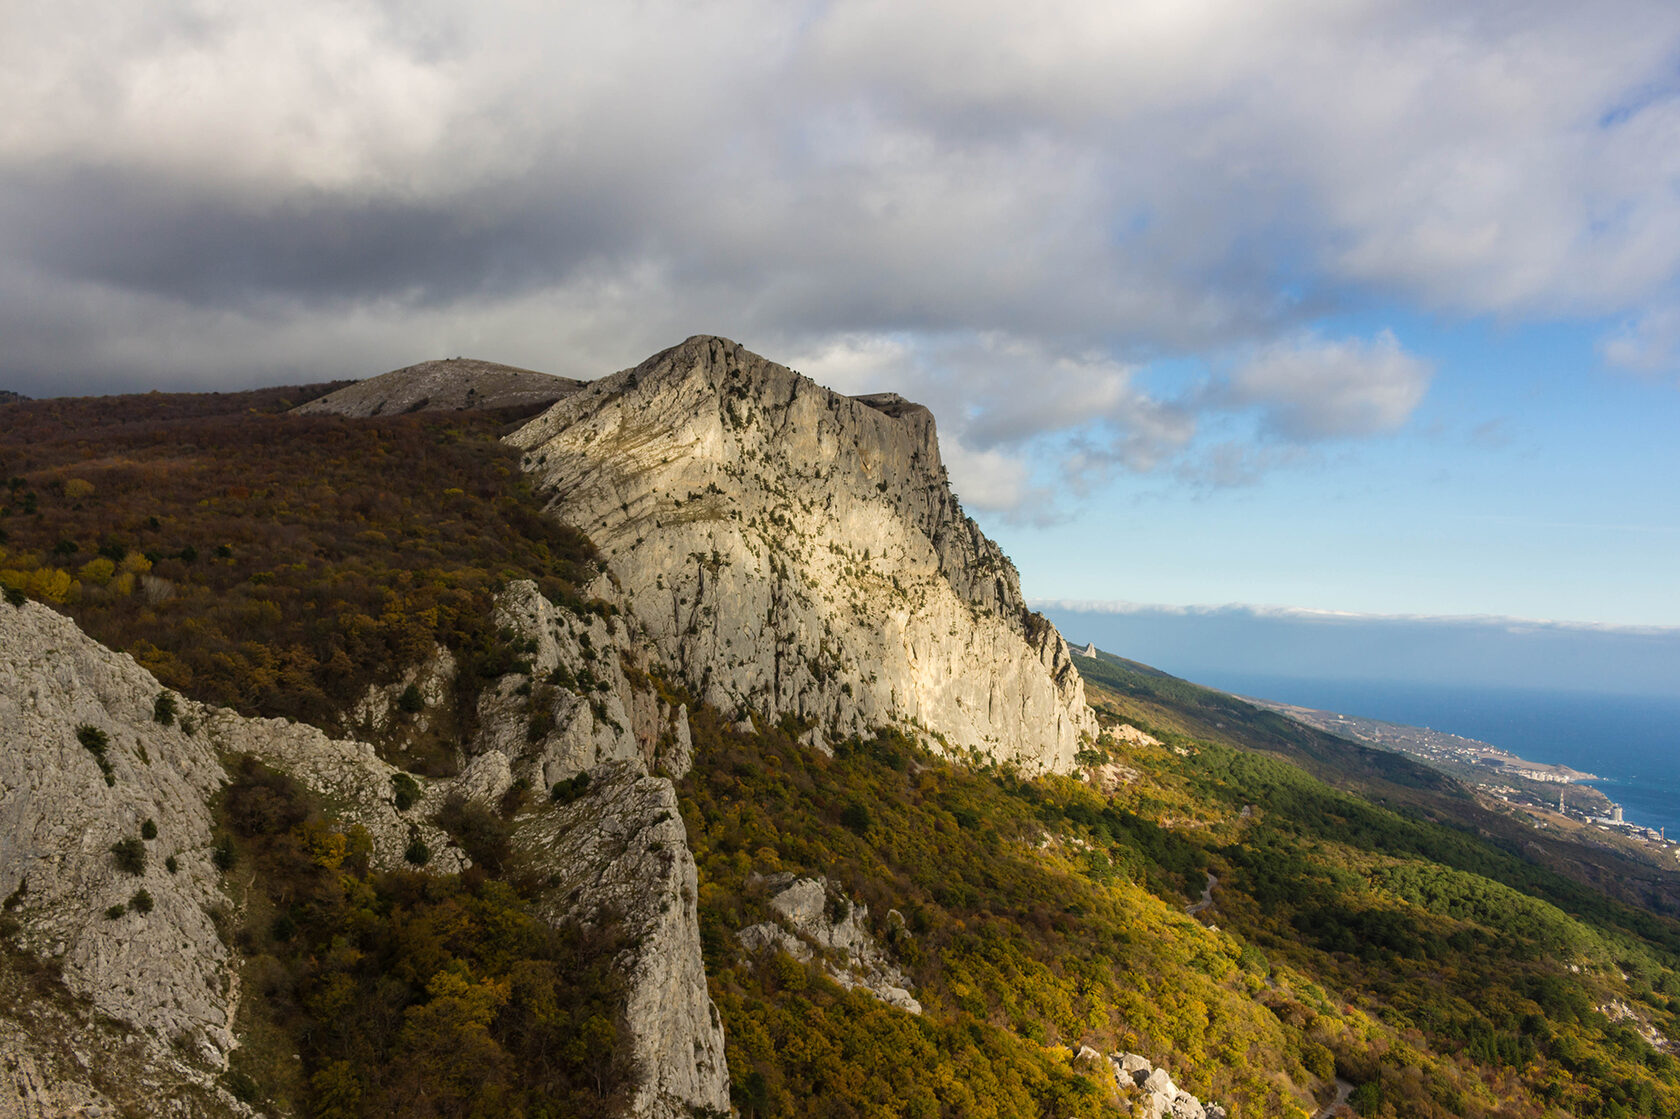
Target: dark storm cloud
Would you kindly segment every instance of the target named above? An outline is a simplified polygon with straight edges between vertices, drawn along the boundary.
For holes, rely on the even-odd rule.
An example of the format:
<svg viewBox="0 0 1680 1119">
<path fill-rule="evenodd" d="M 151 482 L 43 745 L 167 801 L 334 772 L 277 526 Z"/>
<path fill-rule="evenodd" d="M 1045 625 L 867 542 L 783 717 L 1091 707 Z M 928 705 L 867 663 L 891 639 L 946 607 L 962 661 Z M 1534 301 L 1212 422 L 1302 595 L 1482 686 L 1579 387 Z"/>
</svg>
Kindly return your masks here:
<svg viewBox="0 0 1680 1119">
<path fill-rule="evenodd" d="M 435 309 L 465 298 L 496 298 L 563 280 L 584 262 L 624 248 L 626 219 L 606 204 L 553 207 L 522 200 L 485 199 L 474 209 L 438 200 L 295 198 L 261 209 L 211 191 L 135 181 L 107 170 L 79 170 L 40 184 L 11 202 L 7 216 L 14 262 L 57 280 L 141 292 L 206 308 L 230 309 L 276 295 L 327 308 L 349 301 L 401 298 L 418 308 Z"/>
</svg>

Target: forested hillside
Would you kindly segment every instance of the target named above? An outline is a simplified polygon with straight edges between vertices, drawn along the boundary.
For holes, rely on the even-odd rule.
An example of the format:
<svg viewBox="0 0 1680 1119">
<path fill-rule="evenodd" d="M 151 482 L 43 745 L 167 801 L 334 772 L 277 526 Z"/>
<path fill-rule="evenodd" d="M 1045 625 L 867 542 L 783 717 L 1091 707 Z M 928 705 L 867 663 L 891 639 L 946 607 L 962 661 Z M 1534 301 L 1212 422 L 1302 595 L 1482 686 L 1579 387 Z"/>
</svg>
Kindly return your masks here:
<svg viewBox="0 0 1680 1119">
<path fill-rule="evenodd" d="M 10 407 L 0 440 L 0 584 L 65 610 L 95 638 L 130 653 L 171 688 L 245 713 L 295 718 L 347 733 L 346 715 L 370 683 L 385 683 L 440 644 L 469 661 L 454 704 L 416 764 L 447 767 L 443 744 L 469 729 L 479 681 L 502 671 L 509 654 L 497 646 L 491 620 L 492 594 L 509 578 L 531 578 L 556 600 L 576 601 L 575 583 L 595 575 L 593 551 L 582 535 L 540 512 L 500 435 L 530 408 L 366 418 L 288 414 L 287 409 L 335 386 L 322 385 L 228 394 L 174 394 L 37 401 Z"/>
</svg>

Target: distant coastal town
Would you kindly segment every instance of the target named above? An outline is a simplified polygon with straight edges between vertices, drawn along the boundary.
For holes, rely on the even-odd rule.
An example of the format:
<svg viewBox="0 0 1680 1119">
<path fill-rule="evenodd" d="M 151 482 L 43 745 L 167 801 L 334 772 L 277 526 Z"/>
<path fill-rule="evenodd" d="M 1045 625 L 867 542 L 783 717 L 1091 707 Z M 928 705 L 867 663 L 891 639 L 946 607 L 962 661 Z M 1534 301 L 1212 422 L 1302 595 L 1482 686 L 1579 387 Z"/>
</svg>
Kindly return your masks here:
<svg viewBox="0 0 1680 1119">
<path fill-rule="evenodd" d="M 1600 780 L 1597 775 L 1569 767 L 1531 761 L 1488 743 L 1423 727 L 1408 726 L 1244 696 L 1244 701 L 1284 714 L 1319 730 L 1411 756 L 1466 782 L 1478 791 L 1528 813 L 1537 827 L 1552 826 L 1559 816 L 1572 823 L 1615 834 L 1663 851 L 1680 862 L 1680 842 L 1667 840 L 1665 829 L 1655 829 L 1624 819 L 1623 807 L 1586 782 Z"/>
</svg>

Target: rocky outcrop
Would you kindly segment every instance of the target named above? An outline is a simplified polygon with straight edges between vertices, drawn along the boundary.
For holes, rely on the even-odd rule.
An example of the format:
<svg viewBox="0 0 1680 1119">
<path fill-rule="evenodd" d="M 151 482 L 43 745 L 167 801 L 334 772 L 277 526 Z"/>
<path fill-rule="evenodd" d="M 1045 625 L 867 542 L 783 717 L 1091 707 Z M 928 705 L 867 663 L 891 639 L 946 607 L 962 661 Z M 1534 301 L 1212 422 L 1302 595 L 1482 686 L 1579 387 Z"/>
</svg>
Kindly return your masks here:
<svg viewBox="0 0 1680 1119">
<path fill-rule="evenodd" d="M 419 737 L 432 729 L 432 721 L 450 698 L 458 668 L 454 656 L 442 646 L 437 646 L 425 661 L 405 668 L 394 683 L 386 685 L 370 685 L 362 697 L 350 710 L 348 722 L 362 737 L 386 740 Z M 405 709 L 411 701 L 415 706 L 413 710 Z"/>
<path fill-rule="evenodd" d="M 1175 1085 L 1169 1073 L 1165 1069 L 1154 1067 L 1148 1059 L 1138 1054 L 1116 1052 L 1109 1057 L 1121 1093 L 1136 1098 L 1139 1106 L 1133 1113 L 1144 1119 L 1225 1119 L 1227 1110 L 1216 1104 L 1204 1105 L 1197 1097 Z"/>
<path fill-rule="evenodd" d="M 708 997 L 696 916 L 696 874 L 671 781 L 648 766 L 686 773 L 692 749 L 684 707 L 663 704 L 648 677 L 633 677 L 629 623 L 602 613 L 579 615 L 547 602 L 531 583 L 515 583 L 499 598 L 497 621 L 529 654 L 528 662 L 486 692 L 480 738 L 461 774 L 443 782 L 415 778 L 421 797 L 402 811 L 396 806 L 395 770 L 370 745 L 282 719 L 253 719 L 169 694 L 129 657 L 97 645 L 68 619 L 37 604 L 0 605 L 0 881 L 7 935 L 62 974 L 66 996 L 92 1000 L 87 1012 L 61 1016 L 49 1041 L 38 997 L 0 1016 L 0 1088 L 28 1114 L 109 1113 L 125 1099 L 123 1083 L 148 1083 L 173 1102 L 163 1113 L 190 1116 L 244 1112 L 214 1080 L 234 1042 L 234 968 L 210 914 L 235 908 L 213 864 L 211 798 L 225 780 L 221 758 L 246 754 L 290 775 L 329 804 L 338 823 L 367 830 L 375 866 L 397 868 L 414 838 L 430 850 L 429 871 L 462 870 L 467 859 L 429 819 L 450 792 L 495 803 L 518 777 L 544 783 L 590 774 L 575 802 L 525 813 L 515 831 L 553 873 L 545 917 L 617 929 L 626 947 L 615 965 L 625 977 L 637 1116 L 689 1116 L 690 1107 L 728 1109 L 721 1024 Z M 442 701 L 445 653 L 400 682 Z M 399 692 L 385 689 L 365 699 L 370 719 L 384 719 Z M 123 1072 L 102 1079 L 84 1055 L 104 1048 Z M 533 697 L 546 707 L 545 733 L 530 734 Z M 168 723 L 157 721 L 159 696 L 174 703 Z"/>
<path fill-rule="evenodd" d="M 685 706 L 665 704 L 638 663 L 646 659 L 636 618 L 625 614 L 574 611 L 549 602 L 531 581 L 513 581 L 497 599 L 496 622 L 522 652 L 522 670 L 502 677 L 482 693 L 478 711 L 480 730 L 474 751 L 505 754 L 521 776 L 540 789 L 604 763 L 634 761 L 646 772 L 660 772 L 679 780 L 688 770 L 692 748 Z M 611 594 L 610 585 L 596 588 Z"/>
<path fill-rule="evenodd" d="M 754 925 L 738 931 L 737 938 L 752 952 L 776 948 L 803 962 L 818 957 L 825 971 L 846 989 L 862 988 L 888 1004 L 918 1015 L 923 1008 L 910 992 L 910 981 L 880 948 L 868 929 L 868 907 L 835 891 L 825 878 L 801 878 L 785 873 L 758 879 L 769 890 L 768 903 L 778 920 Z"/>
<path fill-rule="evenodd" d="M 538 906 L 553 923 L 577 922 L 586 928 L 615 929 L 624 944 L 616 965 L 627 982 L 627 1018 L 634 1093 L 630 1114 L 658 1119 L 687 1119 L 700 1109 L 730 1109 L 721 1020 L 708 994 L 697 923 L 697 873 L 671 781 L 647 775 L 634 760 L 597 764 L 577 798 L 558 810 L 534 814 L 521 827 L 517 840 L 539 864 L 552 869 L 550 884 Z"/>
<path fill-rule="evenodd" d="M 282 719 L 248 718 L 226 709 L 194 704 L 188 709 L 201 725 L 203 737 L 224 755 L 248 754 L 287 774 L 331 805 L 334 819 L 344 827 L 362 826 L 372 841 L 371 862 L 377 868 L 387 870 L 403 867 L 409 842 L 418 837 L 432 854 L 427 869 L 447 874 L 464 868 L 468 862 L 443 831 L 428 821 L 450 788 L 448 784 L 423 782 L 424 798 L 404 812 L 396 809 L 393 779 L 399 771 L 378 757 L 372 744 L 348 739 L 334 739 L 313 726 Z"/>
<path fill-rule="evenodd" d="M 102 1014 L 60 987 L 51 977 L 51 964 L 0 952 L 0 1117 L 7 1119 L 62 1119 L 67 1116 L 110 1117 L 140 1115 L 189 1119 L 231 1119 L 255 1114 L 214 1081 L 196 1057 L 156 1045 L 156 1040 Z"/>
<path fill-rule="evenodd" d="M 550 877 L 538 910 L 554 925 L 572 923 L 618 939 L 623 944 L 613 964 L 626 986 L 625 1019 L 631 1036 L 627 1060 L 633 1089 L 628 1114 L 639 1117 L 683 1119 L 707 1109 L 728 1110 L 729 1101 L 721 1022 L 708 994 L 697 919 L 697 874 L 671 779 L 687 773 L 693 747 L 684 705 L 666 703 L 645 670 L 644 638 L 633 616 L 604 601 L 616 593 L 605 580 L 587 590 L 595 607 L 585 610 L 549 601 L 530 581 L 513 581 L 496 600 L 497 631 L 517 656 L 514 670 L 487 685 L 479 699 L 477 732 L 465 770 L 446 787 L 492 805 L 517 781 L 525 781 L 542 800 L 516 823 L 515 841 Z"/>
<path fill-rule="evenodd" d="M 97 1010 L 142 1032 L 160 1047 L 178 1047 L 217 1067 L 232 1044 L 229 957 L 209 913 L 228 903 L 211 860 L 211 815 L 208 800 L 225 778 L 208 736 L 155 721 L 155 703 L 164 689 L 128 656 L 110 651 L 84 635 L 70 620 L 32 602 L 16 607 L 0 604 L 0 888 L 24 949 L 58 963 L 68 990 L 89 1000 Z"/>
<path fill-rule="evenodd" d="M 1069 771 L 1080 743 L 1097 731 L 1068 647 L 1051 624 L 1025 609 L 1014 567 L 961 510 L 946 482 L 930 412 L 895 395 L 847 398 L 722 339 L 699 336 L 618 374 L 590 383 L 509 437 L 557 513 L 581 527 L 601 550 L 657 654 L 703 697 L 724 709 L 800 719 L 810 743 L 818 747 L 883 726 L 899 726 L 943 752 L 1011 761 L 1030 771 Z"/>
<path fill-rule="evenodd" d="M 457 358 L 424 362 L 352 384 L 293 409 L 302 414 L 337 414 L 359 417 L 402 414 L 420 411 L 458 411 L 541 405 L 575 392 L 585 382 L 475 359 Z"/>
</svg>

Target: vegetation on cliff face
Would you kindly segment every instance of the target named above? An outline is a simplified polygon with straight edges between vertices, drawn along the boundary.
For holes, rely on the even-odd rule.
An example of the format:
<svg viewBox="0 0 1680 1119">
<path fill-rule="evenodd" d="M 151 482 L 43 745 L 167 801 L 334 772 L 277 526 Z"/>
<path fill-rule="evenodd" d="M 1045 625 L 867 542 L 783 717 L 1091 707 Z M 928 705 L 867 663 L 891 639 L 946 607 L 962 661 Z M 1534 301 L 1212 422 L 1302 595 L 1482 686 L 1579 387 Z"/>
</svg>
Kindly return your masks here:
<svg viewBox="0 0 1680 1119">
<path fill-rule="evenodd" d="M 595 575 L 593 551 L 581 535 L 547 517 L 524 486 L 515 455 L 497 439 L 516 412 L 433 413 L 372 419 L 285 414 L 285 408 L 331 385 L 306 389 L 35 401 L 12 406 L 0 435 L 0 584 L 63 608 L 97 640 L 128 652 L 173 690 L 249 714 L 287 716 L 345 733 L 347 711 L 370 683 L 387 683 L 442 643 L 468 664 L 456 710 L 435 721 L 438 739 L 458 738 L 480 676 L 502 658 L 491 618 L 492 595 L 507 578 L 534 578 L 552 598 L 575 600 L 577 583 Z"/>
<path fill-rule="evenodd" d="M 590 934 L 571 926 L 556 930 L 532 914 L 529 895 L 537 879 L 529 873 L 437 875 L 369 872 L 366 833 L 339 830 L 294 781 L 247 758 L 236 760 L 218 809 L 229 881 L 245 884 L 241 913 L 222 922 L 244 957 L 239 1027 L 244 1043 L 234 1054 L 229 1086 L 248 1101 L 325 1119 L 383 1116 L 543 1119 L 601 1113 L 623 1103 L 622 991 L 610 962 L 620 946 L 609 931 Z"/>
</svg>

